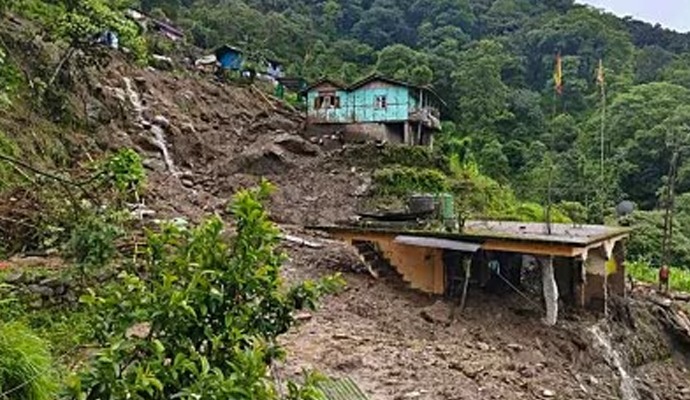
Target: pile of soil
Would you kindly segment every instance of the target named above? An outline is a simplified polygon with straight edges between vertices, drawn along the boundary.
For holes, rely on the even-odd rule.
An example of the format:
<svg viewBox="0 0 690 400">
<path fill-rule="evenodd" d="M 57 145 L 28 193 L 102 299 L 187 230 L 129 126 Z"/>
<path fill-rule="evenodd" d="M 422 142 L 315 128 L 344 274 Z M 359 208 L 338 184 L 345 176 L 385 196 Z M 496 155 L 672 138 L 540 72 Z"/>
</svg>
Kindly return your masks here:
<svg viewBox="0 0 690 400">
<path fill-rule="evenodd" d="M 592 334 L 591 329 L 602 324 L 595 314 L 585 313 L 563 315 L 557 327 L 549 328 L 541 323 L 541 311 L 533 309 L 518 296 L 499 297 L 477 291 L 469 293 L 467 309 L 454 319 L 450 318 L 453 303 L 408 289 L 399 278 L 392 276 L 376 280 L 367 274 L 345 273 L 347 289 L 325 300 L 317 312 L 301 317 L 301 324 L 282 339 L 288 350 L 287 362 L 279 369 L 287 378 L 298 379 L 303 369 L 315 369 L 336 377 L 350 376 L 375 400 L 420 399 L 617 399 L 621 398 L 619 370 Z M 624 301 L 634 322 L 615 315 L 605 329 L 610 331 L 612 346 L 620 352 L 624 364 L 633 377 L 640 399 L 690 399 L 690 378 L 686 360 L 655 313 L 653 304 L 635 295 L 632 301 Z M 325 250 L 290 246 L 287 272 L 293 280 L 314 278 L 333 272 L 334 265 L 319 263 Z M 357 262 L 345 257 L 339 265 L 342 272 Z"/>
<path fill-rule="evenodd" d="M 119 110 L 109 124 L 102 125 L 98 134 L 103 145 L 115 149 L 125 146 L 132 147 L 147 155 L 146 165 L 149 169 L 149 205 L 165 217 L 184 217 L 196 220 L 202 215 L 214 212 L 223 212 L 227 203 L 234 193 L 265 178 L 276 184 L 278 190 L 271 202 L 270 209 L 276 222 L 290 224 L 325 223 L 351 216 L 357 196 L 363 193 L 368 177 L 364 171 L 353 168 L 340 155 L 342 151 L 328 152 L 301 136 L 304 122 L 302 115 L 276 99 L 262 93 L 255 87 L 218 83 L 213 77 L 192 72 L 176 73 L 136 69 L 127 63 L 113 60 L 105 75 L 98 75 L 100 97 L 89 99 L 96 115 L 115 109 Z M 160 147 L 152 144 L 152 125 L 161 124 L 175 171 L 171 171 L 164 159 Z M 138 110 L 131 98 L 132 92 L 139 97 L 143 110 Z"/>
</svg>

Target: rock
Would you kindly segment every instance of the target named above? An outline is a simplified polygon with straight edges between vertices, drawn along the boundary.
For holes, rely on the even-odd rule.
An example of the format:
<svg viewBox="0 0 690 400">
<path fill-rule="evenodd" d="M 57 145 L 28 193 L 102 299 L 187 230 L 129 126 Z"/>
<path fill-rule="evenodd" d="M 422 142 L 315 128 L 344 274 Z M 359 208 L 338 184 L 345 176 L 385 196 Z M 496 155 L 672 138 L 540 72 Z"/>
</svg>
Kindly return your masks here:
<svg viewBox="0 0 690 400">
<path fill-rule="evenodd" d="M 365 182 L 357 187 L 353 193 L 354 197 L 361 197 L 365 195 L 369 190 L 371 185 L 371 182 Z"/>
<path fill-rule="evenodd" d="M 43 286 L 54 287 L 59 286 L 61 283 L 60 279 L 56 277 L 47 277 L 39 282 L 39 284 Z"/>
<path fill-rule="evenodd" d="M 3 280 L 7 283 L 12 284 L 21 283 L 24 279 L 24 273 L 20 271 L 9 274 Z"/>
<path fill-rule="evenodd" d="M 36 284 L 31 284 L 27 286 L 27 290 L 32 293 L 47 297 L 50 297 L 54 295 L 54 291 L 51 288 L 44 286 Z"/>
<path fill-rule="evenodd" d="M 407 393 L 402 397 L 405 399 L 411 399 L 418 398 L 422 396 L 422 393 L 419 391 L 413 391 L 408 393 Z"/>
<path fill-rule="evenodd" d="M 169 57 L 156 54 L 152 55 L 151 64 L 154 68 L 161 70 L 169 71 L 174 69 L 174 61 Z"/>
<path fill-rule="evenodd" d="M 296 154 L 312 156 L 317 155 L 320 151 L 318 147 L 306 140 L 299 136 L 285 133 L 279 135 L 274 138 L 273 142 L 278 145 L 291 152 Z"/>
<path fill-rule="evenodd" d="M 490 351 L 491 349 L 491 348 L 488 344 L 481 341 L 479 341 L 475 343 L 475 347 L 479 350 L 485 352 Z"/>
<path fill-rule="evenodd" d="M 454 363 L 450 365 L 451 368 L 457 370 L 461 372 L 470 379 L 474 379 L 478 378 L 481 373 L 485 370 L 485 366 L 481 364 L 477 363 L 467 362 L 461 362 L 459 363 Z"/>
<path fill-rule="evenodd" d="M 156 115 L 153 119 L 153 123 L 161 127 L 166 129 L 170 127 L 170 121 L 165 117 L 161 115 Z"/>
<path fill-rule="evenodd" d="M 192 123 L 186 123 L 182 125 L 182 132 L 189 134 L 194 134 L 196 133 L 196 129 Z"/>
<path fill-rule="evenodd" d="M 450 322 L 450 311 L 445 303 L 438 301 L 432 305 L 421 310 L 420 315 L 424 320 L 430 323 L 449 324 Z"/>
<path fill-rule="evenodd" d="M 181 183 L 186 187 L 192 187 L 194 186 L 194 182 L 188 179 L 181 179 Z"/>
<path fill-rule="evenodd" d="M 301 312 L 295 315 L 295 319 L 299 321 L 304 321 L 311 320 L 313 315 L 307 312 Z"/>
<path fill-rule="evenodd" d="M 67 291 L 68 287 L 65 285 L 59 285 L 54 288 L 54 290 L 55 294 L 59 296 L 61 296 L 68 292 Z"/>
<path fill-rule="evenodd" d="M 510 345 L 509 343 L 507 347 L 511 350 L 518 352 L 523 350 L 523 346 L 520 345 L 515 343 L 511 343 Z"/>
<path fill-rule="evenodd" d="M 548 398 L 552 398 L 555 396 L 555 392 L 552 391 L 547 389 L 544 389 L 542 392 L 543 397 Z"/>
</svg>

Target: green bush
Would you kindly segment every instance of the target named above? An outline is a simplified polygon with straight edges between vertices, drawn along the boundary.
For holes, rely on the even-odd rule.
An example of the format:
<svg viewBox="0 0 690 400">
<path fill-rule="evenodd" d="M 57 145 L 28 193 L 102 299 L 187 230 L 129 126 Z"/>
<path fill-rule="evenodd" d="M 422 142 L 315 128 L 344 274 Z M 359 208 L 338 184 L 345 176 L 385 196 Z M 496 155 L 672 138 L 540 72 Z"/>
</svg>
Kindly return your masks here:
<svg viewBox="0 0 690 400">
<path fill-rule="evenodd" d="M 49 351 L 45 342 L 33 333 L 26 327 L 17 323 L 0 324 L 0 392 L 4 393 L 3 399 L 12 400 L 51 400 L 55 398 L 57 377 Z"/>
<path fill-rule="evenodd" d="M 83 273 L 105 266 L 117 253 L 115 242 L 124 232 L 122 226 L 123 220 L 123 216 L 119 214 L 110 212 L 98 213 L 88 211 L 77 222 L 72 229 L 70 238 L 66 246 L 66 254 L 81 268 Z"/>
<path fill-rule="evenodd" d="M 449 184 L 445 175 L 440 171 L 433 169 L 425 169 L 406 167 L 391 167 L 378 170 L 373 174 L 373 181 L 378 195 L 406 196 L 415 193 L 439 193 L 446 192 L 449 188 Z"/>
<path fill-rule="evenodd" d="M 317 282 L 308 282 L 289 288 L 283 286 L 279 272 L 284 256 L 278 251 L 279 231 L 269 220 L 263 203 L 272 188 L 264 182 L 259 189 L 237 193 L 231 206 L 237 233 L 228 241 L 222 220 L 214 216 L 192 230 L 171 224 L 149 237 L 145 261 L 130 271 L 122 272 L 117 281 L 84 297 L 84 302 L 91 307 L 96 318 L 97 341 L 103 346 L 84 370 L 70 381 L 71 398 L 133 399 L 206 399 L 273 400 L 278 398 L 275 387 L 268 376 L 269 365 L 283 353 L 276 339 L 294 324 L 293 312 L 304 307 L 311 308 L 318 297 L 335 289 L 341 282 L 336 276 Z M 127 330 L 136 324 L 149 326 L 137 335 L 126 335 Z M 299 398 L 308 398 L 309 391 Z"/>
<path fill-rule="evenodd" d="M 138 197 L 138 193 L 143 187 L 146 180 L 146 176 L 142 160 L 139 154 L 135 151 L 131 149 L 121 149 L 116 153 L 107 158 L 99 168 L 99 173 L 102 183 L 110 185 L 118 191 L 125 199 L 130 196 Z"/>
</svg>

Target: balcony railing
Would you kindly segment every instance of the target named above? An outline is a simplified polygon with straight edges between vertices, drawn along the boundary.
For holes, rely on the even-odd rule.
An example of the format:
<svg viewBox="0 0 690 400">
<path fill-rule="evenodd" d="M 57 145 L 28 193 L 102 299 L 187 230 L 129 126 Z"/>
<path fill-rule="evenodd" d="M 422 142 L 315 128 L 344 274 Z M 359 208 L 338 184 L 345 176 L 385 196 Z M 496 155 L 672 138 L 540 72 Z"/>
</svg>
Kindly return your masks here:
<svg viewBox="0 0 690 400">
<path fill-rule="evenodd" d="M 416 122 L 420 122 L 426 126 L 432 129 L 440 129 L 441 125 L 440 118 L 440 114 L 439 110 L 433 107 L 425 106 L 427 107 L 416 107 L 410 110 L 410 120 Z"/>
</svg>

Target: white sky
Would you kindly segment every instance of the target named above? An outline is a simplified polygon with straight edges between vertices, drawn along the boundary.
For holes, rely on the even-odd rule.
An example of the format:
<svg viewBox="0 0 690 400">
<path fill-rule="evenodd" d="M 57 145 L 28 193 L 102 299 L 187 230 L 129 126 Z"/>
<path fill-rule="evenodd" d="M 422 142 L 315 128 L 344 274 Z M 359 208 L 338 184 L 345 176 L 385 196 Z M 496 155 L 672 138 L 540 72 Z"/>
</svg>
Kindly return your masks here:
<svg viewBox="0 0 690 400">
<path fill-rule="evenodd" d="M 576 0 L 577 3 L 583 4 L 587 4 L 604 9 L 622 17 L 627 16 L 632 16 L 636 19 L 648 22 L 655 24 L 658 23 L 665 27 L 682 32 L 686 32 L 690 31 L 690 0 Z"/>
</svg>

